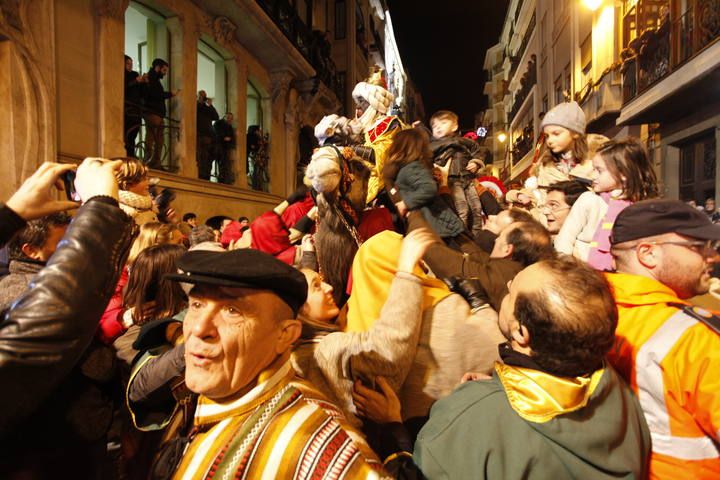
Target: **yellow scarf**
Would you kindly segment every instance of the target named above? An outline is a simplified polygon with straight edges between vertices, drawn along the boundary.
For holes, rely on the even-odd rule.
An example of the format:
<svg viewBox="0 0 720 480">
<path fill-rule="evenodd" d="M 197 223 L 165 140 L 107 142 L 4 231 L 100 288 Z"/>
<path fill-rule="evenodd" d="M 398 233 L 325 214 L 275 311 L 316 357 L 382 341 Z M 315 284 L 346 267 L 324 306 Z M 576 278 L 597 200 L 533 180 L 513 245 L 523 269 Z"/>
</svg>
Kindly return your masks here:
<svg viewBox="0 0 720 480">
<path fill-rule="evenodd" d="M 498 362 L 495 366 L 496 371 L 512 407 L 523 419 L 536 423 L 544 423 L 559 415 L 575 411 L 586 406 L 592 394 L 595 390 L 605 370 L 604 368 L 595 371 L 591 376 L 567 377 L 558 377 L 537 370 L 507 365 Z"/>
<path fill-rule="evenodd" d="M 346 331 L 355 332 L 368 331 L 379 317 L 380 312 L 388 297 L 391 285 L 397 270 L 397 263 L 402 245 L 403 237 L 395 232 L 385 231 L 372 237 L 361 246 L 355 257 L 352 268 L 352 292 L 347 304 L 348 305 Z M 420 278 L 423 286 L 423 310 L 431 307 L 452 293 L 441 280 L 429 277 L 417 266 L 413 273 Z"/>
</svg>

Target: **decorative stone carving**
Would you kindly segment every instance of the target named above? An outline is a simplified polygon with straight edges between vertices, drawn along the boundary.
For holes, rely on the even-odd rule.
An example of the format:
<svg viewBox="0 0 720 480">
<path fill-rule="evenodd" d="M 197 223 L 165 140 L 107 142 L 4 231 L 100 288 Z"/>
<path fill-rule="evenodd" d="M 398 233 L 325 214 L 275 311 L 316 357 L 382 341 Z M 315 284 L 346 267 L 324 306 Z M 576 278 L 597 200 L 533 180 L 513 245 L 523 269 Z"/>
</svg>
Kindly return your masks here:
<svg viewBox="0 0 720 480">
<path fill-rule="evenodd" d="M 290 71 L 283 70 L 270 73 L 271 87 L 271 93 L 273 114 L 279 113 L 279 108 L 282 103 L 286 101 L 290 86 L 293 79 L 293 75 Z"/>
<path fill-rule="evenodd" d="M 230 20 L 227 17 L 219 16 L 212 21 L 212 30 L 215 41 L 225 46 L 229 46 L 233 43 L 235 31 L 237 30 L 237 26 Z"/>
<path fill-rule="evenodd" d="M 20 14 L 20 0 L 2 0 L 0 3 L 0 14 L 2 15 L 0 18 L 0 24 L 7 25 L 12 27 L 17 30 L 23 30 L 23 23 Z"/>
<path fill-rule="evenodd" d="M 97 15 L 110 18 L 121 21 L 124 21 L 125 13 L 129 4 L 129 0 L 95 0 L 95 10 Z"/>
</svg>

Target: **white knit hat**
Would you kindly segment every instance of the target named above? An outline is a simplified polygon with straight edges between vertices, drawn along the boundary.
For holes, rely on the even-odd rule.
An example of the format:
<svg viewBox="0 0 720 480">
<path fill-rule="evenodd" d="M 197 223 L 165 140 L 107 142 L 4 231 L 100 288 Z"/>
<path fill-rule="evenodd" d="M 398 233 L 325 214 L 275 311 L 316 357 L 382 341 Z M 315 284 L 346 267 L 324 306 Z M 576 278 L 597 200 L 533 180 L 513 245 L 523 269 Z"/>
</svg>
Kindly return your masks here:
<svg viewBox="0 0 720 480">
<path fill-rule="evenodd" d="M 545 126 L 552 125 L 560 126 L 577 133 L 585 134 L 586 125 L 586 118 L 584 112 L 577 102 L 573 101 L 558 104 L 545 115 L 540 126 L 541 131 Z"/>
<path fill-rule="evenodd" d="M 336 147 L 319 147 L 313 154 L 311 160 L 306 169 L 305 177 L 317 192 L 322 193 L 336 190 L 340 183 L 342 176 L 342 172 Z"/>
</svg>

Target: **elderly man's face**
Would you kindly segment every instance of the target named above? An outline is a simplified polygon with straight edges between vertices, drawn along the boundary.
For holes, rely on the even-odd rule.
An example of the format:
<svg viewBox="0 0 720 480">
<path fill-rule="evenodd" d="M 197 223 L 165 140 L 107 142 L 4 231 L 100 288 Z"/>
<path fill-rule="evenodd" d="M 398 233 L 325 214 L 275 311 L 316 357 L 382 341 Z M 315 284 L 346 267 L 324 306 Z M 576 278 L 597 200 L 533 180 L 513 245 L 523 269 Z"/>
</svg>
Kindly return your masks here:
<svg viewBox="0 0 720 480">
<path fill-rule="evenodd" d="M 222 399 L 238 394 L 243 394 L 253 387 L 259 374 L 276 360 L 284 348 L 279 347 L 283 321 L 292 318 L 292 311 L 282 300 L 270 291 L 239 288 L 222 288 L 207 286 L 199 286 L 190 291 L 188 311 L 183 324 L 183 330 L 186 346 L 186 385 L 192 391 L 214 399 Z"/>
</svg>

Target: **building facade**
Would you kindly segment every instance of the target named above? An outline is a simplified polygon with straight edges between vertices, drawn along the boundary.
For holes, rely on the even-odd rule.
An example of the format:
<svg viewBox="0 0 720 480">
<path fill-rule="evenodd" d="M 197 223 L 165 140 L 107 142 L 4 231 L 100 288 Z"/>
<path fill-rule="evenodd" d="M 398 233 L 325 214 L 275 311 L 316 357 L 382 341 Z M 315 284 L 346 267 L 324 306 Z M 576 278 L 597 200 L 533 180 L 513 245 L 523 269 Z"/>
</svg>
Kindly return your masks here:
<svg viewBox="0 0 720 480">
<path fill-rule="evenodd" d="M 365 80 L 374 66 L 380 67 L 384 70 L 389 91 L 395 96 L 394 111 L 405 119 L 410 118 L 417 114 L 418 104 L 422 109 L 422 101 L 418 101 L 419 92 L 412 85 L 403 64 L 394 33 L 391 16 L 386 0 L 326 0 L 327 4 L 332 6 L 332 12 L 328 10 L 327 36 L 333 41 L 332 57 L 340 76 L 343 111 L 346 116 L 354 112 L 354 103 L 352 97 L 352 90 L 357 83 Z"/>
<path fill-rule="evenodd" d="M 216 214 L 255 216 L 273 207 L 296 187 L 303 134 L 327 113 L 350 113 L 352 85 L 368 73 L 373 39 L 365 34 L 376 17 L 371 0 L 205 0 L 201 2 L 190 0 L 29 0 L 0 3 L 0 55 L 7 73 L 0 81 L 9 101 L 2 107 L 9 126 L 1 130 L 3 162 L 10 180 L 0 184 L 0 198 L 6 199 L 42 161 L 80 162 L 86 156 L 125 157 L 123 115 L 124 109 L 123 54 L 130 56 L 138 73 L 148 72 L 153 58 L 164 58 L 169 64 L 169 75 L 162 81 L 166 90 L 179 93 L 168 101 L 168 112 L 163 124 L 162 170 L 152 170 L 162 187 L 172 187 L 178 194 L 174 207 L 180 212 L 193 211 L 202 219 Z M 237 144 L 231 155 L 236 180 L 230 186 L 197 179 L 196 95 L 199 90 L 206 90 L 220 116 L 233 112 Z M 262 188 L 250 179 L 255 157 L 246 140 L 248 131 L 261 132 L 262 144 L 267 153 Z M 137 155 L 142 156 L 144 126 L 140 127 Z M 335 33 L 344 29 L 346 36 L 343 43 Z M 356 13 L 363 15 L 361 26 Z"/>
<path fill-rule="evenodd" d="M 719 73 L 720 3 L 710 0 L 511 0 L 499 42 L 486 52 L 485 65 L 489 79 L 485 87 L 494 133 L 495 164 L 507 182 L 522 178 L 532 162 L 542 116 L 552 107 L 566 100 L 576 100 L 586 113 L 588 133 L 600 133 L 611 138 L 632 135 L 645 142 L 654 160 L 666 197 L 694 199 L 716 195 L 718 178 L 715 169 L 717 161 Z"/>
</svg>

